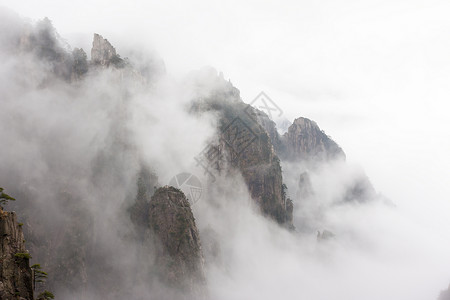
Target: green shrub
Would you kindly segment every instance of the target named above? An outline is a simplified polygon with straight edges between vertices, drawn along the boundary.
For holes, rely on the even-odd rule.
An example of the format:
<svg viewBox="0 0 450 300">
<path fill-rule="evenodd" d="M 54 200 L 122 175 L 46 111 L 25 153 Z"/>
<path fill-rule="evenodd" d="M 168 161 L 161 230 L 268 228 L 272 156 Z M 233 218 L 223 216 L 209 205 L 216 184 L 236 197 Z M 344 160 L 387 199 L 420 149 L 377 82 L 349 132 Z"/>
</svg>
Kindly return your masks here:
<svg viewBox="0 0 450 300">
<path fill-rule="evenodd" d="M 15 201 L 15 198 L 14 198 L 3 192 L 4 189 L 2 188 L 0 188 L 0 205 L 4 205 L 7 204 L 8 201 Z"/>
<path fill-rule="evenodd" d="M 41 264 L 35 264 L 30 267 L 34 270 L 34 279 L 33 279 L 35 283 L 44 283 L 48 276 L 48 273 L 47 273 L 41 269 L 43 268 L 39 265 Z"/>
<path fill-rule="evenodd" d="M 39 294 L 37 299 L 45 299 L 43 300 L 53 299 L 55 298 L 53 294 L 50 292 L 46 290 L 45 291 L 40 294 Z"/>
<path fill-rule="evenodd" d="M 32 258 L 30 254 L 28 253 L 17 253 L 16 252 L 15 257 L 19 258 L 23 258 L 21 259 L 25 258 L 30 259 Z"/>
</svg>

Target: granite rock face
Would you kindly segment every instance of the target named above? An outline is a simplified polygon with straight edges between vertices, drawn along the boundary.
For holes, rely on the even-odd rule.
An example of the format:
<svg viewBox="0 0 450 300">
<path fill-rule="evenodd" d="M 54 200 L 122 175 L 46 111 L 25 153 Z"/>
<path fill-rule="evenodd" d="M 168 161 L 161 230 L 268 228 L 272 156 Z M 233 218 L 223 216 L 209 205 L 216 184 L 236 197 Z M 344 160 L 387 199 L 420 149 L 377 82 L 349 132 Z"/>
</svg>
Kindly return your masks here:
<svg viewBox="0 0 450 300">
<path fill-rule="evenodd" d="M 205 152 L 205 157 L 201 158 L 199 163 L 211 174 L 220 176 L 229 174 L 232 176 L 234 170 L 240 172 L 248 188 L 250 194 L 264 215 L 287 227 L 292 228 L 292 202 L 286 198 L 283 189 L 283 181 L 280 161 L 274 149 L 269 133 L 260 123 L 258 119 L 258 111 L 241 100 L 239 90 L 216 74 L 209 74 L 215 88 L 206 96 L 195 102 L 192 110 L 197 113 L 212 112 L 218 113 L 219 121 L 216 141 L 210 144 Z"/>
<path fill-rule="evenodd" d="M 310 159 L 320 161 L 327 161 L 335 159 L 340 159 L 345 160 L 345 155 L 341 148 L 321 130 L 315 122 L 305 118 L 301 117 L 296 119 L 285 134 L 283 135 L 282 140 L 285 146 L 282 156 L 289 160 L 305 160 Z"/>
<path fill-rule="evenodd" d="M 32 275 L 32 271 L 29 264 L 29 254 L 25 248 L 24 237 L 21 226 L 17 222 L 17 215 L 13 212 L 5 212 L 0 209 L 0 241 L 1 245 L 0 252 L 0 299 L 6 300 L 19 299 L 33 300 Z"/>
<path fill-rule="evenodd" d="M 313 170 L 323 163 L 338 161 L 345 162 L 346 156 L 341 147 L 322 131 L 314 121 L 302 117 L 295 119 L 292 125 L 290 125 L 287 132 L 280 136 L 277 130 L 276 125 L 265 113 L 257 110 L 258 121 L 265 129 L 268 133 L 274 149 L 283 162 L 292 163 L 303 163 Z M 376 192 L 367 176 L 363 172 L 348 186 L 342 200 L 348 202 L 352 201 L 363 202 L 372 199 L 376 196 Z M 308 171 L 302 171 L 299 178 L 296 199 L 305 199 L 310 197 L 314 194 Z"/>
<path fill-rule="evenodd" d="M 116 49 L 111 45 L 109 41 L 98 34 L 94 34 L 94 37 L 91 52 L 91 61 L 88 60 L 86 52 L 80 48 L 75 48 L 71 51 L 68 50 L 69 47 L 61 40 L 50 20 L 45 19 L 38 22 L 35 28 L 29 28 L 23 31 L 21 36 L 18 41 L 10 43 L 16 45 L 16 49 L 11 50 L 24 54 L 33 54 L 40 60 L 45 62 L 45 68 L 50 68 L 54 76 L 54 78 L 45 78 L 43 84 L 55 79 L 62 79 L 68 82 L 73 82 L 81 79 L 92 67 L 99 68 L 115 67 L 117 69 L 121 69 L 127 66 L 127 61 L 123 59 L 116 53 Z M 154 69 L 149 66 L 149 70 L 151 73 Z M 141 75 L 140 73 L 134 70 L 136 74 Z"/>
<path fill-rule="evenodd" d="M 91 51 L 91 62 L 95 65 L 108 66 L 118 58 L 115 49 L 106 38 L 105 40 L 100 34 L 94 33 L 93 45 Z"/>
<path fill-rule="evenodd" d="M 282 139 L 277 129 L 277 126 L 275 122 L 269 118 L 267 114 L 257 109 L 253 109 L 254 112 L 257 117 L 257 120 L 260 125 L 265 129 L 269 137 L 274 150 L 275 150 L 276 154 L 281 157 L 281 156 L 285 151 L 285 146 Z M 289 126 L 291 125 L 290 123 Z"/>
<path fill-rule="evenodd" d="M 198 229 L 197 229 L 190 205 L 182 191 L 173 187 L 165 186 L 156 190 L 150 202 L 149 212 L 149 227 L 154 236 L 157 247 L 155 264 L 162 281 L 170 286 L 183 291 L 186 295 L 186 299 L 198 299 L 204 297 L 205 293 L 204 289 L 205 285 L 204 262 Z"/>
<path fill-rule="evenodd" d="M 251 196 L 259 206 L 263 214 L 273 219 L 280 224 L 290 225 L 291 221 L 288 213 L 286 209 L 287 205 L 287 200 L 283 192 L 283 185 L 282 172 L 280 162 L 273 149 L 267 134 L 263 128 L 257 123 L 252 124 L 250 118 L 244 118 L 243 116 L 239 119 L 224 118 L 225 124 L 232 124 L 225 129 L 222 128 L 221 143 L 222 149 L 226 149 L 227 161 L 229 162 L 229 166 L 240 171 L 249 190 Z"/>
<path fill-rule="evenodd" d="M 265 128 L 268 133 L 274 148 L 276 152 L 283 161 L 309 161 L 324 162 L 337 159 L 345 160 L 345 154 L 338 144 L 335 142 L 313 121 L 303 117 L 296 118 L 287 131 L 281 137 L 277 130 L 276 124 L 262 111 L 256 110 L 259 123 Z"/>
<path fill-rule="evenodd" d="M 278 133 L 276 125 L 263 111 L 256 110 L 258 121 L 265 129 L 268 133 L 275 151 L 282 161 L 295 161 L 293 162 L 304 161 L 325 162 L 338 159 L 345 160 L 345 154 L 338 144 L 331 139 L 314 121 L 301 117 L 295 119 L 293 123 L 288 127 L 288 131 L 281 135 Z"/>
</svg>

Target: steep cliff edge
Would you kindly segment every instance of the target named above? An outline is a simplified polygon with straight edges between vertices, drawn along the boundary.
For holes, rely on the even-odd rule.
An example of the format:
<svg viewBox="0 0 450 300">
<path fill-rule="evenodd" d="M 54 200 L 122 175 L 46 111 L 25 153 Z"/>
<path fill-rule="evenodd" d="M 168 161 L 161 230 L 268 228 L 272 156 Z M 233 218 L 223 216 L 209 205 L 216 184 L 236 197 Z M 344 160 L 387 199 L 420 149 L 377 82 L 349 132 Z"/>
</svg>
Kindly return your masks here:
<svg viewBox="0 0 450 300">
<path fill-rule="evenodd" d="M 93 44 L 91 51 L 91 63 L 94 65 L 99 65 L 105 67 L 111 66 L 111 64 L 117 67 L 122 67 L 125 65 L 125 61 L 117 54 L 115 49 L 108 40 L 104 38 L 99 34 L 95 33 L 94 35 Z"/>
<path fill-rule="evenodd" d="M 91 51 L 91 59 L 92 63 L 97 64 L 104 65 L 108 66 L 113 58 L 117 56 L 115 48 L 111 45 L 107 39 L 105 39 L 100 35 L 95 33 L 94 35 L 93 44 Z"/>
<path fill-rule="evenodd" d="M 322 162 L 339 159 L 346 160 L 345 154 L 341 147 L 320 129 L 316 122 L 303 117 L 296 118 L 293 123 L 288 127 L 288 131 L 281 136 L 277 130 L 276 124 L 263 112 L 256 110 L 258 121 L 265 129 L 268 133 L 274 148 L 278 156 L 284 161 L 309 161 Z"/>
<path fill-rule="evenodd" d="M 29 255 L 25 248 L 24 237 L 21 226 L 18 224 L 15 212 L 5 212 L 0 210 L 0 241 L 1 245 L 0 252 L 0 299 L 7 300 L 12 299 L 24 299 L 31 300 L 33 299 L 32 276 L 32 271 L 29 264 Z"/>
<path fill-rule="evenodd" d="M 205 155 L 197 158 L 197 162 L 208 172 L 213 176 L 231 174 L 236 170 L 240 172 L 248 188 L 250 194 L 264 215 L 287 227 L 292 228 L 292 202 L 285 197 L 282 173 L 280 161 L 274 150 L 269 134 L 263 126 L 257 120 L 257 110 L 241 101 L 239 90 L 212 71 L 208 76 L 213 88 L 205 95 L 196 101 L 193 106 L 192 111 L 196 113 L 213 112 L 219 115 L 217 138 L 204 151 Z"/>
<path fill-rule="evenodd" d="M 199 234 L 189 203 L 182 191 L 173 187 L 166 186 L 157 189 L 150 202 L 149 212 L 149 227 L 153 236 L 156 240 L 157 250 L 155 261 L 156 268 L 159 272 L 160 279 L 170 286 L 180 290 L 186 294 L 186 299 L 199 299 L 205 296 L 205 284 L 204 263 Z"/>
</svg>

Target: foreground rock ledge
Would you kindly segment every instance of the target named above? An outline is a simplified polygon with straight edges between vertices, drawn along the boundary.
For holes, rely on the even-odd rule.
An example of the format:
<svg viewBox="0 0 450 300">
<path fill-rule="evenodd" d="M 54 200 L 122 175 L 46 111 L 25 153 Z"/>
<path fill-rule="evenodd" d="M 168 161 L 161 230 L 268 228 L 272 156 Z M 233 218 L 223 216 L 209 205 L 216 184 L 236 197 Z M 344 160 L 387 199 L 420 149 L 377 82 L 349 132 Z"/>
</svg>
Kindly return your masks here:
<svg viewBox="0 0 450 300">
<path fill-rule="evenodd" d="M 158 247 L 156 263 L 162 274 L 162 280 L 169 285 L 186 293 L 187 298 L 199 299 L 203 298 L 205 291 L 204 261 L 201 247 L 199 234 L 191 208 L 189 203 L 182 191 L 170 186 L 167 186 L 157 189 L 150 202 L 149 213 L 149 226 L 152 230 L 157 243 L 161 246 Z"/>
<path fill-rule="evenodd" d="M 29 263 L 29 255 L 25 248 L 25 241 L 21 226 L 17 222 L 17 217 L 15 212 L 5 212 L 0 209 L 0 242 L 1 246 L 0 251 L 0 299 L 5 300 L 20 299 L 33 300 L 32 277 L 32 272 Z"/>
</svg>

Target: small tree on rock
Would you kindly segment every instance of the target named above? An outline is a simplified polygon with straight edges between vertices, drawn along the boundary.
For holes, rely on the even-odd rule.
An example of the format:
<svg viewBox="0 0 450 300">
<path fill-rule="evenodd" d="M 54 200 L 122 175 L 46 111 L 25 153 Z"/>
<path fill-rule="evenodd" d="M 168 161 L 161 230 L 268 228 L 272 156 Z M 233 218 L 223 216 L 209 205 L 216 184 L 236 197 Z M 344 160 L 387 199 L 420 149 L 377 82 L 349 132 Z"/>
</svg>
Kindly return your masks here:
<svg viewBox="0 0 450 300">
<path fill-rule="evenodd" d="M 41 264 L 35 264 L 31 266 L 31 268 L 33 272 L 33 286 L 35 291 L 36 289 L 36 284 L 39 283 L 44 283 L 48 276 L 48 274 L 44 271 L 42 269 L 40 265 Z"/>
<path fill-rule="evenodd" d="M 3 192 L 4 189 L 0 187 L 0 211 L 3 211 L 3 205 L 7 204 L 9 200 L 10 201 L 15 201 L 15 198 L 14 198 Z"/>
<path fill-rule="evenodd" d="M 38 295 L 38 296 L 37 300 L 46 300 L 53 299 L 55 298 L 53 294 L 53 293 L 50 292 L 46 290 L 45 291 Z"/>
</svg>

